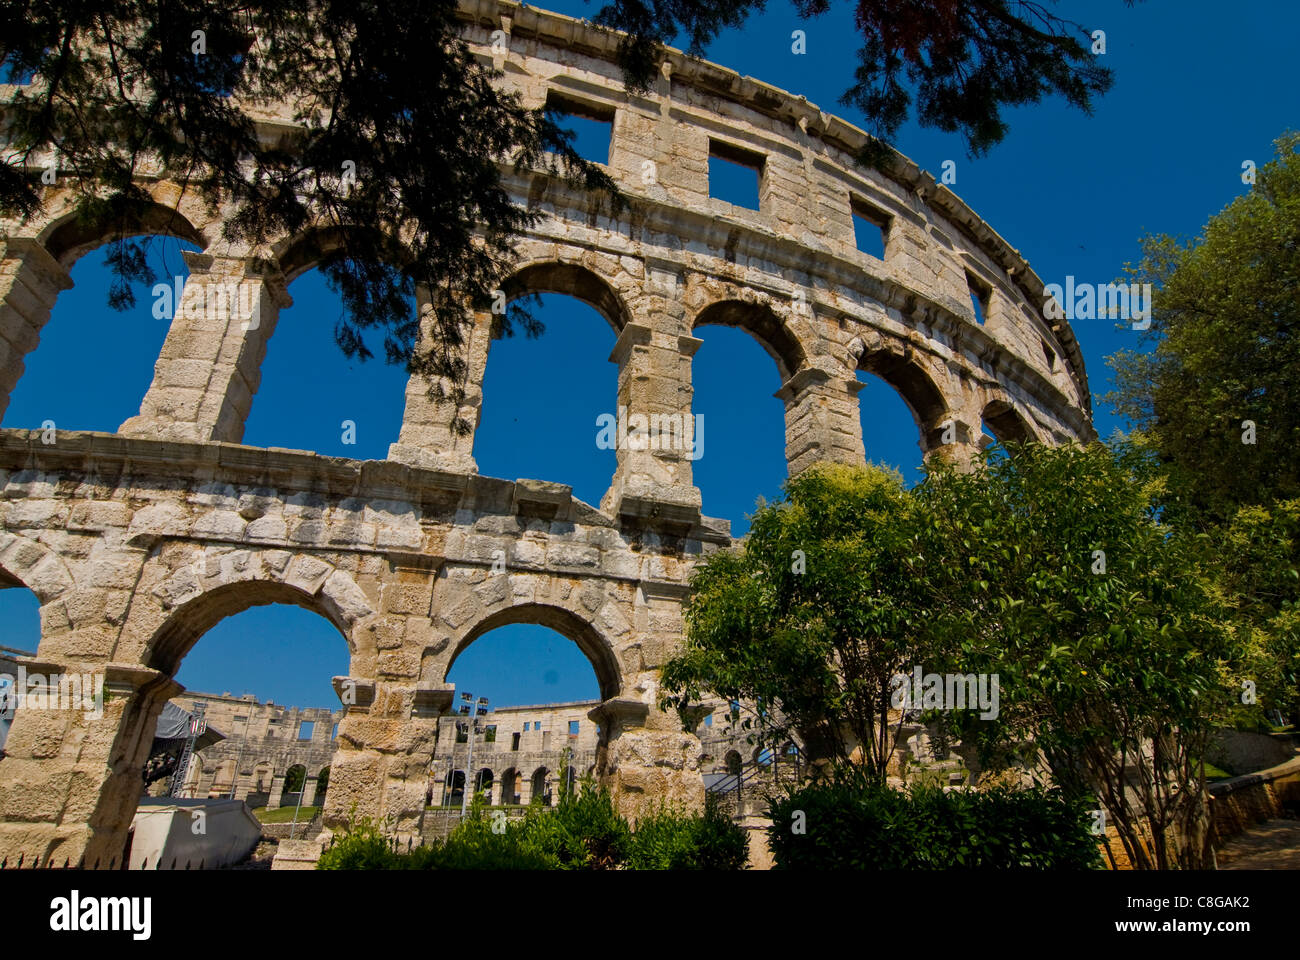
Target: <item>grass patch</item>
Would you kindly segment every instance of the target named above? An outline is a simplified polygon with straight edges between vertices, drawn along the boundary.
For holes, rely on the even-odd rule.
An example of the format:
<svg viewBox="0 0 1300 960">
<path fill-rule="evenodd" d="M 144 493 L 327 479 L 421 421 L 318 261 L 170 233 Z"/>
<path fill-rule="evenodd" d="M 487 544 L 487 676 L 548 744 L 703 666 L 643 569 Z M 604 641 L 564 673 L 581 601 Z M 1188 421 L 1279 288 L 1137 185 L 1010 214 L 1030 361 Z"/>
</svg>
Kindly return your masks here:
<svg viewBox="0 0 1300 960">
<path fill-rule="evenodd" d="M 295 807 L 290 806 L 268 811 L 265 807 L 256 808 L 251 811 L 254 817 L 264 824 L 282 823 L 290 823 L 294 821 Z M 321 809 L 319 806 L 304 806 L 297 809 L 297 823 L 307 823 L 318 815 Z"/>
</svg>

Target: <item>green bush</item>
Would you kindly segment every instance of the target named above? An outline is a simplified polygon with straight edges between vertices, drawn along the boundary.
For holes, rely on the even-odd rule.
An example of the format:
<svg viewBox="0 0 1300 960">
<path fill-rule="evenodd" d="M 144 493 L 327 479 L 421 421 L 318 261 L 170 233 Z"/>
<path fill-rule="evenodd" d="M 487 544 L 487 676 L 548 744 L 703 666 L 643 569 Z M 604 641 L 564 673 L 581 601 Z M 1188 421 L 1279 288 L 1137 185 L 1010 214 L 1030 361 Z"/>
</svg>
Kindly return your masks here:
<svg viewBox="0 0 1300 960">
<path fill-rule="evenodd" d="M 773 801 L 770 810 L 774 825 L 768 830 L 774 859 L 778 869 L 932 870 L 937 869 L 1088 869 L 1100 867 L 1101 859 L 1086 801 L 1068 801 L 1059 791 L 1037 788 L 1028 790 L 944 791 L 923 786 L 903 793 L 850 774 L 843 774 L 830 781 L 805 785 Z"/>
<path fill-rule="evenodd" d="M 641 820 L 635 833 L 615 810 L 609 793 L 588 780 L 578 795 L 562 793 L 557 807 L 531 806 L 522 820 L 505 821 L 494 811 L 485 811 L 476 799 L 467 817 L 452 830 L 445 840 L 399 853 L 377 825 L 366 819 L 350 822 L 348 832 L 337 837 L 321 858 L 318 869 L 475 870 L 743 869 L 747 855 L 745 833 L 711 803 L 701 816 L 664 808 Z"/>
<path fill-rule="evenodd" d="M 561 792 L 557 806 L 550 808 L 538 806 L 530 807 L 521 823 L 509 825 L 518 829 L 519 843 L 545 857 L 555 859 L 562 869 L 611 869 L 622 863 L 626 857 L 631 835 L 627 822 L 615 812 L 608 790 L 596 789 L 593 782 L 584 781 L 584 789 L 576 795 L 566 791 Z"/>
<path fill-rule="evenodd" d="M 384 835 L 377 824 L 368 818 L 350 819 L 347 832 L 340 836 L 336 836 L 331 844 L 322 854 L 317 866 L 321 870 L 375 870 L 400 869 L 399 856 L 394 849 L 392 840 Z"/>
<path fill-rule="evenodd" d="M 739 870 L 746 866 L 748 853 L 746 833 L 719 808 L 713 796 L 709 794 L 703 814 L 689 814 L 666 807 L 640 819 L 632 836 L 631 850 L 627 863 L 628 868 L 638 870 Z"/>
</svg>

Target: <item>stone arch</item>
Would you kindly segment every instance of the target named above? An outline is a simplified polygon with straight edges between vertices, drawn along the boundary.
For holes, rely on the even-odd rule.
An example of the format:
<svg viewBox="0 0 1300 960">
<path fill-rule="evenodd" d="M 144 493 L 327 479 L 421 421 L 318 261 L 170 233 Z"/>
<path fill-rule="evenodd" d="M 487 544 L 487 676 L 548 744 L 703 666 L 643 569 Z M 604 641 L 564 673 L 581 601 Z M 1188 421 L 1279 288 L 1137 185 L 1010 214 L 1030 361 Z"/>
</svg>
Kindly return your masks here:
<svg viewBox="0 0 1300 960">
<path fill-rule="evenodd" d="M 1029 420 L 1021 414 L 1014 404 L 1004 397 L 996 397 L 987 402 L 981 412 L 981 418 L 998 440 L 1003 443 L 1037 442 L 1039 439 Z"/>
<path fill-rule="evenodd" d="M 321 265 L 324 260 L 343 247 L 346 234 L 338 227 L 314 224 L 272 245 L 270 251 L 279 267 L 285 286 L 289 285 L 301 275 Z M 399 267 L 409 262 L 411 258 L 409 250 L 388 238 L 383 238 L 383 242 L 388 248 L 390 262 Z"/>
<path fill-rule="evenodd" d="M 73 578 L 61 558 L 55 553 L 36 541 L 5 531 L 0 531 L 0 586 L 20 586 L 31 590 L 43 606 L 61 596 L 74 585 Z"/>
<path fill-rule="evenodd" d="M 297 762 L 288 766 L 285 771 L 284 793 L 291 794 L 296 794 L 302 792 L 305 788 L 308 781 L 308 769 L 305 763 Z M 302 782 L 296 785 L 296 789 L 290 787 L 290 776 L 296 777 L 297 770 L 302 770 Z"/>
<path fill-rule="evenodd" d="M 546 766 L 538 766 L 530 777 L 530 802 L 539 801 L 549 805 L 548 794 L 548 783 L 550 772 Z"/>
<path fill-rule="evenodd" d="M 519 802 L 520 795 L 519 786 L 519 773 L 516 767 L 510 766 L 500 776 L 500 804 L 505 805 L 515 804 Z"/>
<path fill-rule="evenodd" d="M 725 755 L 723 761 L 725 770 L 728 774 L 735 775 L 741 772 L 743 761 L 740 752 L 732 748 Z"/>
<path fill-rule="evenodd" d="M 703 325 L 714 324 L 742 329 L 757 341 L 777 365 L 781 384 L 787 381 L 806 363 L 807 353 L 799 337 L 785 320 L 769 304 L 733 298 L 712 301 L 697 312 L 691 323 L 692 331 Z"/>
<path fill-rule="evenodd" d="M 67 270 L 84 255 L 102 244 L 116 240 L 148 235 L 169 236 L 195 244 L 202 250 L 208 247 L 209 241 L 191 218 L 179 209 L 154 200 L 138 211 L 133 211 L 123 221 L 113 222 L 99 218 L 88 218 L 74 209 L 50 221 L 35 239 L 63 269 Z"/>
<path fill-rule="evenodd" d="M 584 265 L 556 258 L 529 262 L 517 267 L 502 284 L 502 289 L 511 300 L 532 294 L 552 293 L 570 296 L 592 307 L 607 320 L 616 337 L 630 321 L 630 313 L 623 296 L 610 282 Z"/>
<path fill-rule="evenodd" d="M 220 621 L 254 606 L 281 603 L 302 607 L 331 621 L 346 642 L 354 664 L 372 664 L 377 653 L 370 632 L 362 628 L 362 622 L 375 614 L 369 600 L 349 575 L 318 558 L 306 555 L 280 564 L 258 562 L 267 559 L 256 552 L 242 553 L 237 562 L 230 554 L 204 554 L 195 562 L 208 571 L 214 559 L 219 567 L 201 587 L 191 568 L 181 568 L 155 590 L 171 613 L 147 641 L 141 659 L 144 665 L 174 676 L 183 658 L 200 638 Z"/>
<path fill-rule="evenodd" d="M 575 643 L 591 664 L 596 675 L 602 700 L 608 700 L 619 695 L 622 688 L 622 672 L 614 646 L 595 625 L 570 610 L 549 604 L 532 602 L 524 602 L 502 608 L 491 613 L 469 626 L 453 642 L 451 655 L 437 680 L 444 683 L 459 656 L 479 637 L 502 626 L 521 623 L 542 625 L 549 628 Z"/>
<path fill-rule="evenodd" d="M 911 345 L 891 342 L 877 335 L 867 343 L 857 339 L 850 345 L 850 357 L 854 359 L 854 369 L 875 375 L 895 389 L 910 411 L 920 433 L 920 444 L 923 453 L 928 453 L 942 445 L 942 423 L 950 415 L 950 406 L 944 394 Z"/>
</svg>

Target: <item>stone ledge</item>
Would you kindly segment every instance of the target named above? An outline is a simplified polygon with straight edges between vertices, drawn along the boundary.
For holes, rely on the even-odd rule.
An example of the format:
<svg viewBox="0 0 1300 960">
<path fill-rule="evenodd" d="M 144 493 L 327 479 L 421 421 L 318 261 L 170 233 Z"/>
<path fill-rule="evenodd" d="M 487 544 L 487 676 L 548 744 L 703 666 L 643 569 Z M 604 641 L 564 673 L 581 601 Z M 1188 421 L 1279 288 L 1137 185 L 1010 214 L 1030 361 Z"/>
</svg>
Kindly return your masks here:
<svg viewBox="0 0 1300 960">
<path fill-rule="evenodd" d="M 314 870 L 323 852 L 323 844 L 319 839 L 304 840 L 300 839 L 290 840 L 286 839 L 279 842 L 277 853 L 272 862 L 271 870 Z"/>
</svg>

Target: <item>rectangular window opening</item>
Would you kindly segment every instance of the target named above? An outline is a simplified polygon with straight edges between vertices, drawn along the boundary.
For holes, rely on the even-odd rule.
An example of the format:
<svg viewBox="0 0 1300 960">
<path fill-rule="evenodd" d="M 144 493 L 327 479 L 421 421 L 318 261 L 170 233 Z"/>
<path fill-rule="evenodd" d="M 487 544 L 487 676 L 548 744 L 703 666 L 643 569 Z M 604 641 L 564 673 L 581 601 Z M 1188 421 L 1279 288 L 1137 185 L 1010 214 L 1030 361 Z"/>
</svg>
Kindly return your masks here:
<svg viewBox="0 0 1300 960">
<path fill-rule="evenodd" d="M 709 139 L 709 196 L 749 209 L 759 210 L 761 202 L 761 188 L 765 159 L 763 155 L 720 141 Z"/>
<path fill-rule="evenodd" d="M 976 320 L 981 327 L 986 324 L 989 314 L 992 291 L 991 287 L 967 272 L 967 283 Z"/>
<path fill-rule="evenodd" d="M 582 158 L 590 162 L 608 165 L 611 147 L 614 116 L 614 108 L 585 103 L 555 91 L 548 91 L 546 103 L 546 112 L 549 118 L 562 129 L 570 131 L 574 134 L 571 145 Z"/>
<path fill-rule="evenodd" d="M 579 733 L 579 721 L 575 720 L 568 722 L 568 732 L 569 736 L 577 736 Z"/>
<path fill-rule="evenodd" d="M 887 215 L 856 196 L 851 196 L 850 201 L 854 230 L 856 249 L 882 260 L 885 259 L 891 218 Z"/>
<path fill-rule="evenodd" d="M 315 721 L 303 721 L 299 723 L 298 734 L 298 740 L 308 740 L 312 739 L 315 725 Z"/>
<path fill-rule="evenodd" d="M 485 729 L 484 743 L 494 743 L 496 740 L 497 725 L 488 725 Z"/>
<path fill-rule="evenodd" d="M 518 731 L 512 734 L 512 743 L 511 747 L 512 751 L 518 751 L 520 748 L 520 743 L 521 735 Z"/>
<path fill-rule="evenodd" d="M 1045 340 L 1040 340 L 1045 359 L 1049 370 L 1055 370 L 1056 366 L 1056 354 Z"/>
</svg>

